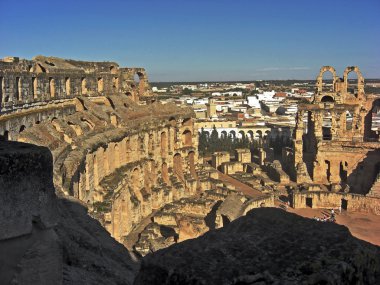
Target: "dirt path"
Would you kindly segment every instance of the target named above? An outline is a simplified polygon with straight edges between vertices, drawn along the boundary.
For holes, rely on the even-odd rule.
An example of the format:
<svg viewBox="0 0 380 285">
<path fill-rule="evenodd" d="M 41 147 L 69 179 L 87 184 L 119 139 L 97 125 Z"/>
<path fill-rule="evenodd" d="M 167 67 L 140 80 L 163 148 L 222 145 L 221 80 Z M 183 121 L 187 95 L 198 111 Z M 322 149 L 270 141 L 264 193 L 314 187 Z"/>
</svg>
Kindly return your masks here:
<svg viewBox="0 0 380 285">
<path fill-rule="evenodd" d="M 246 195 L 252 197 L 259 197 L 265 195 L 260 191 L 255 189 L 243 183 L 228 175 L 221 173 L 223 172 L 218 171 L 219 175 L 219 179 L 224 182 L 227 182 L 233 185 L 237 191 L 240 191 Z"/>
</svg>

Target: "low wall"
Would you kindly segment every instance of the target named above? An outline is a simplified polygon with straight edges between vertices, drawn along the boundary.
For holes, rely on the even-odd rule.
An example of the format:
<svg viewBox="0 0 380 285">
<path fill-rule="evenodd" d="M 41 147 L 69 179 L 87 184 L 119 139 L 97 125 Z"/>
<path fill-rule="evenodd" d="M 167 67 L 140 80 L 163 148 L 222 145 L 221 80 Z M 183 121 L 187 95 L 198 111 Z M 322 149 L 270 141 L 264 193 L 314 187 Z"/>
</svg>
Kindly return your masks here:
<svg viewBox="0 0 380 285">
<path fill-rule="evenodd" d="M 309 207 L 314 208 L 337 208 L 341 206 L 343 210 L 361 212 L 372 213 L 380 216 L 380 198 L 348 193 L 337 193 L 322 191 L 308 191 L 304 192 L 293 193 L 292 207 L 297 208 L 305 208 Z"/>
</svg>

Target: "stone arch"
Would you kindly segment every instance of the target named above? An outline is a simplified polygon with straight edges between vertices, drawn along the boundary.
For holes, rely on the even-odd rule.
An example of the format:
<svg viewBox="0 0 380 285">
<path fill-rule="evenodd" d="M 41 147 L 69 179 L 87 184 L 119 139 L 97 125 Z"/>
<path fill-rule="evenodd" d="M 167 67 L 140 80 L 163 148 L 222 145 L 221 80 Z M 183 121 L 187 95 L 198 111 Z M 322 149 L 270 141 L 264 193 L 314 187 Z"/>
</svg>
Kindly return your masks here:
<svg viewBox="0 0 380 285">
<path fill-rule="evenodd" d="M 131 174 L 131 184 L 130 184 L 132 189 L 136 195 L 139 201 L 142 201 L 143 199 L 140 189 L 142 188 L 141 181 L 141 172 L 139 168 L 137 167 L 135 168 L 134 168 Z"/>
<path fill-rule="evenodd" d="M 84 77 L 82 77 L 81 80 L 81 94 L 83 95 L 87 94 L 87 79 Z"/>
<path fill-rule="evenodd" d="M 118 68 L 112 65 L 108 68 L 110 69 L 110 73 L 113 74 L 117 74 Z"/>
<path fill-rule="evenodd" d="M 0 77 L 0 110 L 1 108 L 2 103 L 4 103 L 5 89 L 5 81 L 4 77 Z"/>
<path fill-rule="evenodd" d="M 182 134 L 182 140 L 183 146 L 192 146 L 192 134 L 190 130 L 185 130 Z"/>
<path fill-rule="evenodd" d="M 30 90 L 31 90 L 33 99 L 37 99 L 38 97 L 38 84 L 37 77 L 32 77 L 31 87 Z"/>
<path fill-rule="evenodd" d="M 146 77 L 145 73 L 141 71 L 137 71 L 134 75 L 134 81 L 136 86 L 138 86 L 138 91 L 140 96 L 144 93 L 145 89 L 145 85 Z"/>
<path fill-rule="evenodd" d="M 251 130 L 250 129 L 247 133 L 248 138 L 251 140 L 255 139 L 254 138 L 254 132 Z"/>
<path fill-rule="evenodd" d="M 113 156 L 114 164 L 115 168 L 121 167 L 120 166 L 120 148 L 118 144 L 116 142 L 114 146 Z"/>
<path fill-rule="evenodd" d="M 351 67 L 346 67 L 343 74 L 344 85 L 345 91 L 354 95 L 358 98 L 358 95 L 364 93 L 364 78 L 360 70 L 357 66 L 349 66 Z M 350 72 L 355 72 L 357 76 L 357 88 L 356 92 L 349 92 L 348 88 L 349 88 L 348 76 Z"/>
<path fill-rule="evenodd" d="M 119 79 L 116 75 L 116 77 L 113 77 L 112 80 L 112 88 L 114 92 L 117 92 L 119 87 Z"/>
<path fill-rule="evenodd" d="M 20 77 L 16 77 L 16 97 L 15 95 L 16 100 L 21 101 L 22 99 L 22 88 L 21 79 Z"/>
<path fill-rule="evenodd" d="M 69 77 L 66 77 L 65 80 L 65 91 L 67 96 L 71 95 L 71 81 Z"/>
<path fill-rule="evenodd" d="M 175 117 L 170 117 L 169 119 L 169 123 L 171 127 L 175 127 L 176 125 L 176 121 Z"/>
<path fill-rule="evenodd" d="M 331 140 L 332 138 L 332 134 L 331 130 L 332 124 L 332 117 L 331 112 L 327 111 L 324 111 L 323 113 L 322 130 L 322 136 L 323 140 Z"/>
<path fill-rule="evenodd" d="M 264 136 L 263 135 L 261 130 L 257 130 L 256 133 L 256 138 L 260 139 Z"/>
<path fill-rule="evenodd" d="M 173 158 L 173 168 L 174 172 L 179 178 L 183 180 L 184 178 L 183 167 L 183 163 L 182 158 L 180 153 L 176 153 Z"/>
<path fill-rule="evenodd" d="M 241 139 L 245 138 L 245 132 L 241 130 L 240 129 L 239 133 L 241 137 Z"/>
<path fill-rule="evenodd" d="M 321 98 L 321 102 L 334 102 L 335 101 L 333 97 L 328 95 L 326 95 Z"/>
<path fill-rule="evenodd" d="M 192 125 L 192 119 L 190 118 L 185 118 L 182 123 L 182 126 L 186 126 L 191 127 Z"/>
<path fill-rule="evenodd" d="M 8 130 L 4 130 L 3 135 L 0 135 L 0 141 L 9 141 L 10 139 L 9 135 L 9 131 Z"/>
<path fill-rule="evenodd" d="M 164 162 L 163 164 L 162 162 L 161 172 L 162 178 L 165 183 L 169 183 L 169 178 L 168 167 L 166 162 Z"/>
<path fill-rule="evenodd" d="M 352 130 L 353 114 L 353 113 L 348 110 L 346 110 L 345 119 L 345 124 L 346 130 Z"/>
<path fill-rule="evenodd" d="M 317 92 L 320 93 L 323 91 L 323 76 L 325 72 L 330 72 L 332 75 L 332 91 L 335 91 L 335 83 L 337 79 L 336 70 L 331 66 L 325 66 L 321 67 L 319 74 L 317 78 L 317 84 L 316 82 L 317 88 Z"/>
<path fill-rule="evenodd" d="M 79 136 L 83 134 L 82 128 L 80 126 L 69 121 L 67 124 L 74 130 L 77 136 Z"/>
<path fill-rule="evenodd" d="M 223 130 L 225 131 L 221 131 L 221 138 L 227 138 L 227 131 Z"/>
<path fill-rule="evenodd" d="M 365 117 L 364 122 L 365 120 L 364 127 L 364 135 L 366 140 L 373 141 L 378 141 L 380 136 L 380 99 L 375 99 L 372 103 L 371 109 L 370 110 Z M 376 120 L 373 119 L 376 118 Z"/>
<path fill-rule="evenodd" d="M 167 134 L 164 130 L 162 133 L 161 131 L 161 138 L 160 140 L 161 144 L 160 142 L 161 148 L 161 155 L 162 157 L 166 157 L 167 156 L 168 148 L 168 139 Z"/>
<path fill-rule="evenodd" d="M 264 134 L 264 137 L 262 138 L 267 139 L 270 137 L 271 132 L 268 130 L 266 130 Z"/>
<path fill-rule="evenodd" d="M 98 92 L 103 92 L 104 90 L 104 81 L 102 77 L 98 77 L 97 80 L 97 86 Z"/>
<path fill-rule="evenodd" d="M 148 143 L 148 151 L 149 153 L 153 153 L 154 149 L 154 137 L 152 133 L 149 134 Z"/>
<path fill-rule="evenodd" d="M 236 132 L 233 130 L 232 129 L 229 133 L 229 136 L 234 139 L 236 138 Z"/>
<path fill-rule="evenodd" d="M 94 123 L 87 119 L 82 117 L 81 120 L 82 122 L 86 123 L 86 124 L 91 130 L 94 129 L 95 125 Z"/>
<path fill-rule="evenodd" d="M 188 153 L 188 157 L 190 173 L 195 179 L 197 175 L 196 176 L 195 161 L 195 153 L 196 152 L 192 151 Z"/>
</svg>

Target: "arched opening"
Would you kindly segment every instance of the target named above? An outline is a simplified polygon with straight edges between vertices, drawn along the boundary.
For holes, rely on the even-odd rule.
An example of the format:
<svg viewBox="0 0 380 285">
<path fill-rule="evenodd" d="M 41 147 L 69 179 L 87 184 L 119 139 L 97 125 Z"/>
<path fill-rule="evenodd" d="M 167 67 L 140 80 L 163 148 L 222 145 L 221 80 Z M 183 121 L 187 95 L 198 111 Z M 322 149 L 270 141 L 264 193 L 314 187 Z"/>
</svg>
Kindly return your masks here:
<svg viewBox="0 0 380 285">
<path fill-rule="evenodd" d="M 82 77 L 81 82 L 81 91 L 82 95 L 88 94 L 87 93 L 87 79 L 84 77 Z"/>
<path fill-rule="evenodd" d="M 365 136 L 366 140 L 374 141 L 378 141 L 380 136 L 380 99 L 376 99 L 372 104 L 372 108 L 371 109 L 365 117 Z"/>
<path fill-rule="evenodd" d="M 173 162 L 174 173 L 182 180 L 184 180 L 183 167 L 182 158 L 180 154 L 178 153 L 174 155 Z"/>
<path fill-rule="evenodd" d="M 26 126 L 25 125 L 21 125 L 20 130 L 19 128 L 19 133 L 23 132 L 26 128 Z"/>
<path fill-rule="evenodd" d="M 333 84 L 334 78 L 333 73 L 329 70 L 327 70 L 323 72 L 322 77 L 322 92 L 333 92 L 334 88 Z"/>
<path fill-rule="evenodd" d="M 229 136 L 233 139 L 237 138 L 236 137 L 236 132 L 232 130 L 232 131 L 229 132 Z"/>
<path fill-rule="evenodd" d="M 83 135 L 81 134 L 83 133 L 81 127 L 71 122 L 68 122 L 68 125 L 73 129 L 77 136 Z"/>
<path fill-rule="evenodd" d="M 161 135 L 161 155 L 162 157 L 166 157 L 167 156 L 168 146 L 168 140 L 166 132 L 162 132 Z"/>
<path fill-rule="evenodd" d="M 192 152 L 189 152 L 188 157 L 189 163 L 190 173 L 195 179 L 197 175 L 196 176 L 195 161 L 195 154 L 192 150 Z"/>
<path fill-rule="evenodd" d="M 110 69 L 109 67 L 111 74 L 116 74 L 117 72 L 117 67 L 113 66 L 110 66 Z"/>
<path fill-rule="evenodd" d="M 325 95 L 327 96 L 323 96 L 321 100 L 321 102 L 334 102 L 334 98 L 331 96 Z"/>
<path fill-rule="evenodd" d="M 169 119 L 169 123 L 171 127 L 175 127 L 176 125 L 176 119 L 174 117 L 170 117 Z"/>
<path fill-rule="evenodd" d="M 154 143 L 153 138 L 154 140 L 153 134 L 149 134 L 148 149 L 149 153 L 153 153 L 154 149 Z"/>
<path fill-rule="evenodd" d="M 183 120 L 182 125 L 182 126 L 186 126 L 191 127 L 192 125 L 192 119 L 191 118 L 187 118 Z"/>
<path fill-rule="evenodd" d="M 136 195 L 139 201 L 142 201 L 143 199 L 140 189 L 143 187 L 141 187 L 140 170 L 137 168 L 135 168 L 132 173 L 131 178 L 131 187 L 134 192 Z"/>
<path fill-rule="evenodd" d="M 187 130 L 182 133 L 182 140 L 183 146 L 192 146 L 192 135 L 191 131 Z"/>
<path fill-rule="evenodd" d="M 221 134 L 221 138 L 225 139 L 226 137 L 227 139 L 227 131 L 222 131 Z"/>
<path fill-rule="evenodd" d="M 16 100 L 21 101 L 22 99 L 22 92 L 21 81 L 20 77 L 16 77 L 16 95 L 15 93 L 16 97 L 15 95 Z"/>
<path fill-rule="evenodd" d="M 262 139 L 262 131 L 261 130 L 257 130 L 256 133 L 256 137 L 258 140 Z"/>
<path fill-rule="evenodd" d="M 5 91 L 4 78 L 5 77 L 0 77 L 0 104 L 4 102 Z"/>
<path fill-rule="evenodd" d="M 54 78 L 50 77 L 49 80 L 49 89 L 50 97 L 53 98 L 55 97 L 55 82 Z"/>
<path fill-rule="evenodd" d="M 133 96 L 131 92 L 125 92 L 125 95 L 129 98 L 133 100 Z"/>
<path fill-rule="evenodd" d="M 239 136 L 241 139 L 245 139 L 245 135 L 244 131 L 239 131 Z"/>
<path fill-rule="evenodd" d="M 346 183 L 347 181 L 347 172 L 348 164 L 349 163 L 341 161 L 343 162 L 340 162 L 340 166 L 339 170 L 340 178 L 342 182 L 342 183 Z"/>
<path fill-rule="evenodd" d="M 323 115 L 322 130 L 322 136 L 323 140 L 331 140 L 332 138 L 331 128 L 332 126 L 332 117 L 330 112 L 326 111 Z"/>
<path fill-rule="evenodd" d="M 168 170 L 167 163 L 164 162 L 162 165 L 161 174 L 162 174 L 162 178 L 165 183 L 169 183 L 169 175 Z"/>
<path fill-rule="evenodd" d="M 120 167 L 120 153 L 119 146 L 120 145 L 116 144 L 114 146 L 113 158 L 114 162 L 114 167 L 116 168 Z"/>
<path fill-rule="evenodd" d="M 114 92 L 117 92 L 119 88 L 119 78 L 117 77 L 113 77 L 112 80 L 112 87 Z"/>
<path fill-rule="evenodd" d="M 85 118 L 81 118 L 81 121 L 85 123 L 91 130 L 94 129 L 95 125 L 95 124 Z"/>
<path fill-rule="evenodd" d="M 0 141 L 6 141 L 10 140 L 9 135 L 9 131 L 5 130 L 3 134 L 4 135 L 0 135 Z"/>
<path fill-rule="evenodd" d="M 37 95 L 38 91 L 37 89 L 38 87 L 37 79 L 36 77 L 32 77 L 32 89 L 31 87 L 32 95 L 33 99 L 37 99 L 38 97 L 38 93 Z"/>
<path fill-rule="evenodd" d="M 104 81 L 102 77 L 99 77 L 97 80 L 97 86 L 98 92 L 103 92 L 104 90 Z"/>
<path fill-rule="evenodd" d="M 135 72 L 134 77 L 135 86 L 138 86 L 140 82 L 140 78 L 137 72 L 136 74 Z"/>
<path fill-rule="evenodd" d="M 331 164 L 329 160 L 325 160 L 326 176 L 327 182 L 330 182 L 331 172 Z"/>
<path fill-rule="evenodd" d="M 356 98 L 358 94 L 358 76 L 357 72 L 353 70 L 347 73 L 347 92 L 354 95 Z"/>
<path fill-rule="evenodd" d="M 144 74 L 141 72 L 137 72 L 136 74 L 135 72 L 134 79 L 135 85 L 138 86 L 138 90 L 140 95 L 142 95 L 144 92 L 144 87 L 145 89 L 144 82 Z"/>
<path fill-rule="evenodd" d="M 347 110 L 346 113 L 346 130 L 352 130 L 352 126 L 353 116 L 351 112 Z"/>
<path fill-rule="evenodd" d="M 247 133 L 247 135 L 250 141 L 253 141 L 254 137 L 254 134 L 252 130 L 249 130 Z"/>
<path fill-rule="evenodd" d="M 71 90 L 70 79 L 71 78 L 67 77 L 65 79 L 65 88 L 66 94 L 67 96 L 71 95 Z"/>
</svg>

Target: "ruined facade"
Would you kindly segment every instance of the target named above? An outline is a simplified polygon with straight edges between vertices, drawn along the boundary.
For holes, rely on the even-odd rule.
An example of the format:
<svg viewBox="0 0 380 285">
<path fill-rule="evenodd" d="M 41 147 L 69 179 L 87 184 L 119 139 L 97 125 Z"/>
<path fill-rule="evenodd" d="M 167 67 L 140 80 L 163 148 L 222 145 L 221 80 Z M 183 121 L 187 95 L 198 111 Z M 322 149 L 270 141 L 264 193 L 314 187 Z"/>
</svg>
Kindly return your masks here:
<svg viewBox="0 0 380 285">
<path fill-rule="evenodd" d="M 372 111 L 380 102 L 380 95 L 364 94 L 364 79 L 358 67 L 346 67 L 342 79 L 337 76 L 334 68 L 330 66 L 323 66 L 317 78 L 316 93 L 311 102 L 299 105 L 296 121 L 296 128 L 294 134 L 294 152 L 293 161 L 295 168 L 295 178 L 298 183 L 316 184 L 321 185 L 322 189 L 334 192 L 348 192 L 371 196 L 377 196 L 378 180 L 380 169 L 380 150 L 379 133 L 371 129 L 372 121 Z M 331 89 L 324 85 L 322 80 L 324 72 L 331 72 L 333 77 Z M 349 72 L 355 72 L 357 76 L 357 84 L 352 88 L 349 83 L 348 76 Z M 290 161 L 288 153 L 283 151 L 283 156 L 285 157 L 288 165 Z"/>
<path fill-rule="evenodd" d="M 375 95 L 365 95 L 364 90 L 364 80 L 358 67 L 346 67 L 343 79 L 337 77 L 334 69 L 328 65 L 322 68 L 317 79 L 317 91 L 312 102 L 300 105 L 297 117 L 297 124 L 295 132 L 294 148 L 295 152 L 294 162 L 297 169 L 297 182 L 310 182 L 331 186 L 339 184 L 344 189 L 348 184 L 351 192 L 366 194 L 374 181 L 380 169 L 379 156 L 379 135 L 371 130 L 372 108 L 380 98 Z M 325 71 L 333 72 L 333 88 L 329 91 L 323 91 L 322 78 Z M 358 76 L 357 86 L 353 93 L 348 89 L 348 72 L 356 72 Z M 308 172 L 301 171 L 306 169 Z"/>
<path fill-rule="evenodd" d="M 198 163 L 197 142 L 197 132 L 194 128 L 193 113 L 190 109 L 177 107 L 169 104 L 163 105 L 154 102 L 145 71 L 141 68 L 122 68 L 112 62 L 87 62 L 48 57 L 38 56 L 31 60 L 21 60 L 17 58 L 6 58 L 0 62 L 1 103 L 0 132 L 2 140 L 16 140 L 48 147 L 53 154 L 54 182 L 56 191 L 65 195 L 74 197 L 82 201 L 115 238 L 120 240 L 144 217 L 165 204 L 183 197 L 193 195 L 202 188 L 202 182 L 197 176 L 202 172 Z"/>
</svg>

